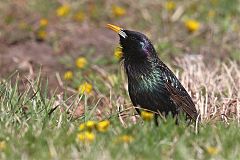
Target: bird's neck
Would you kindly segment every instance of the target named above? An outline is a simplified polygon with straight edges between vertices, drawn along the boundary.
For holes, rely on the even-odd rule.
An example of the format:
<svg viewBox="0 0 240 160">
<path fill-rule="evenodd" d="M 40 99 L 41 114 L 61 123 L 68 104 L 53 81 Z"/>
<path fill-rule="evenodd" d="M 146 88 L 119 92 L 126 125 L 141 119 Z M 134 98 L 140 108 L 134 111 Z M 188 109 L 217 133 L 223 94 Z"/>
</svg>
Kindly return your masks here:
<svg viewBox="0 0 240 160">
<path fill-rule="evenodd" d="M 146 59 L 137 59 L 133 58 L 135 59 L 125 59 L 124 64 L 125 69 L 128 76 L 128 78 L 132 78 L 130 77 L 137 79 L 137 78 L 141 78 L 143 76 L 147 76 L 152 73 L 153 68 L 152 63 Z"/>
</svg>

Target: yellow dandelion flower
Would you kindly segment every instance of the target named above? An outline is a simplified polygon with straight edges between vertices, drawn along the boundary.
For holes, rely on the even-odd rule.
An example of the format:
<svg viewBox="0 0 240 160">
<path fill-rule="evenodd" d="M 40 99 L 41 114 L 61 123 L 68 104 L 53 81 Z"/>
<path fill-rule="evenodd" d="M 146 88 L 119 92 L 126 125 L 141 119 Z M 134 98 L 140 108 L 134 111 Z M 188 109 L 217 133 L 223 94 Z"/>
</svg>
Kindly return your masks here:
<svg viewBox="0 0 240 160">
<path fill-rule="evenodd" d="M 84 12 L 80 11 L 76 13 L 73 18 L 74 18 L 75 21 L 81 22 L 85 19 L 85 15 Z"/>
<path fill-rule="evenodd" d="M 86 129 L 86 130 L 91 131 L 96 128 L 96 122 L 94 121 L 90 121 L 92 120 L 88 121 L 79 125 L 79 131 L 82 131 Z"/>
<path fill-rule="evenodd" d="M 85 123 L 83 123 L 79 125 L 79 131 L 83 131 L 85 128 Z"/>
<path fill-rule="evenodd" d="M 78 91 L 82 94 L 86 93 L 89 94 L 92 92 L 92 88 L 93 88 L 91 84 L 87 82 L 85 82 L 79 86 Z"/>
<path fill-rule="evenodd" d="M 133 136 L 129 135 L 123 135 L 119 137 L 118 136 L 117 142 L 130 143 L 134 140 Z"/>
<path fill-rule="evenodd" d="M 70 6 L 67 4 L 65 4 L 57 8 L 56 12 L 57 16 L 62 17 L 67 16 L 69 14 L 70 10 Z"/>
<path fill-rule="evenodd" d="M 106 132 L 108 129 L 110 125 L 110 121 L 109 120 L 105 120 L 100 122 L 97 124 L 97 130 L 100 132 Z"/>
<path fill-rule="evenodd" d="M 152 112 L 142 111 L 141 112 L 141 116 L 144 121 L 151 121 L 153 118 L 154 114 Z"/>
<path fill-rule="evenodd" d="M 123 55 L 122 48 L 121 46 L 117 46 L 114 51 L 114 57 L 118 60 L 120 60 L 121 59 Z"/>
<path fill-rule="evenodd" d="M 66 71 L 64 74 L 64 79 L 67 80 L 72 80 L 73 78 L 73 72 L 71 71 Z"/>
<path fill-rule="evenodd" d="M 199 30 L 200 26 L 200 23 L 198 21 L 194 20 L 188 20 L 186 21 L 185 22 L 185 27 L 189 30 L 187 31 L 194 32 L 196 31 Z"/>
<path fill-rule="evenodd" d="M 85 67 L 87 63 L 87 62 L 86 58 L 82 57 L 78 57 L 80 58 L 77 58 L 75 63 L 77 67 L 81 69 Z"/>
<path fill-rule="evenodd" d="M 217 147 L 213 147 L 209 146 L 208 148 L 207 146 L 207 152 L 211 155 L 215 155 L 219 153 L 219 149 Z"/>
<path fill-rule="evenodd" d="M 166 10 L 171 11 L 173 11 L 176 7 L 176 3 L 172 1 L 167 1 L 165 4 L 165 6 Z"/>
<path fill-rule="evenodd" d="M 95 134 L 91 132 L 87 131 L 79 133 L 77 135 L 77 141 L 86 142 L 92 142 L 95 138 Z"/>
<path fill-rule="evenodd" d="M 96 124 L 96 123 L 97 122 L 93 121 L 90 120 L 86 122 L 85 125 L 88 130 L 93 130 L 95 128 Z"/>
<path fill-rule="evenodd" d="M 114 16 L 119 17 L 124 16 L 126 13 L 126 11 L 123 7 L 114 5 L 112 7 L 112 12 Z"/>
<path fill-rule="evenodd" d="M 42 18 L 41 20 L 40 18 L 39 25 L 41 27 L 46 27 L 48 24 L 48 20 L 46 18 Z"/>
<path fill-rule="evenodd" d="M 37 33 L 37 38 L 41 40 L 45 40 L 47 36 L 47 32 L 44 30 L 39 30 Z"/>
<path fill-rule="evenodd" d="M 4 141 L 0 141 L 0 151 L 4 150 L 6 147 L 6 142 Z"/>
</svg>

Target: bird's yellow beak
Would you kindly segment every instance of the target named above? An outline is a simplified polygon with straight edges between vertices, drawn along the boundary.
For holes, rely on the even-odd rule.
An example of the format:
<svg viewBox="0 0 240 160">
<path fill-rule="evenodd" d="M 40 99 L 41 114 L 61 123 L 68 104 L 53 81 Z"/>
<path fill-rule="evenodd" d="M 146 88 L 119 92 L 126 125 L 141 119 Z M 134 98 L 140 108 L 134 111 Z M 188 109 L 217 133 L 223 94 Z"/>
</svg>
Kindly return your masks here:
<svg viewBox="0 0 240 160">
<path fill-rule="evenodd" d="M 116 32 L 117 33 L 118 33 L 123 29 L 119 27 L 111 24 L 107 24 L 107 26 L 106 27 Z"/>
<path fill-rule="evenodd" d="M 114 31 L 120 35 L 121 37 L 126 38 L 127 36 L 127 35 L 123 30 L 123 29 L 117 26 L 111 24 L 107 24 L 107 26 L 106 27 Z"/>
</svg>

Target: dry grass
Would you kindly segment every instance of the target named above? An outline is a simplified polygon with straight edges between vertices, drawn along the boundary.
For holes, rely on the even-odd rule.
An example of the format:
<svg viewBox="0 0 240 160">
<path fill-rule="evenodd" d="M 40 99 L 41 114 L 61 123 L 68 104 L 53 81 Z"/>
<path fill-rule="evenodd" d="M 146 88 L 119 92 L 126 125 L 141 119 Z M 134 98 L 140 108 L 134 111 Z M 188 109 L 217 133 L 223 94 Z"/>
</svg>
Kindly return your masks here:
<svg viewBox="0 0 240 160">
<path fill-rule="evenodd" d="M 238 62 L 230 61 L 226 63 L 213 63 L 209 66 L 205 64 L 201 55 L 185 55 L 184 57 L 176 59 L 176 65 L 182 69 L 175 69 L 175 73 L 179 78 L 181 82 L 189 92 L 192 97 L 201 116 L 202 123 L 214 123 L 219 120 L 228 123 L 228 121 L 237 121 L 239 124 L 240 108 L 240 96 L 239 92 L 240 88 L 240 75 Z M 109 93 L 103 93 L 96 90 L 94 94 L 95 99 L 99 99 L 99 102 L 96 108 L 97 112 L 97 115 L 105 115 L 102 117 L 110 117 L 115 111 L 119 111 L 121 113 L 120 120 L 125 125 L 124 119 L 129 116 L 131 117 L 130 119 L 135 123 L 137 117 L 132 117 L 133 113 L 132 106 L 127 94 L 127 81 L 119 79 L 117 80 L 121 82 L 119 87 L 120 87 L 122 91 L 116 92 L 109 78 L 108 78 L 111 74 L 100 67 L 96 65 L 92 68 L 100 78 L 101 76 L 102 85 L 109 89 Z M 72 92 L 77 93 L 74 88 L 68 87 L 68 90 Z M 92 99 L 91 97 L 88 98 Z"/>
<path fill-rule="evenodd" d="M 181 66 L 184 71 L 180 76 L 180 78 L 183 84 L 191 94 L 196 105 L 201 114 L 201 118 L 204 122 L 208 122 L 213 120 L 220 119 L 227 122 L 230 119 L 237 120 L 239 123 L 240 96 L 239 92 L 240 86 L 240 77 L 239 66 L 236 62 L 230 61 L 228 63 L 216 63 L 209 66 L 204 64 L 202 56 L 192 56 L 188 55 L 182 59 L 178 59 L 177 62 Z"/>
</svg>

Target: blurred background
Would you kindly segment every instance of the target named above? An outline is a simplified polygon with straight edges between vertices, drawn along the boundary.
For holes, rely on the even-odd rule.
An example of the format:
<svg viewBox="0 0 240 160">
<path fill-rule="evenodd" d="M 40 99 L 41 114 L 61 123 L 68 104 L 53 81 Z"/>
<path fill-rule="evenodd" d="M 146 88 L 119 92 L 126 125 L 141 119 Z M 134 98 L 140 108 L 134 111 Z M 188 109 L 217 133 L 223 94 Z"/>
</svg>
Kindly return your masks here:
<svg viewBox="0 0 240 160">
<path fill-rule="evenodd" d="M 239 131 L 240 115 L 240 0 L 75 0 L 0 0 L 0 159 L 125 159 L 171 159 L 239 159 L 239 153 L 240 143 L 235 143 L 240 137 Z M 141 120 L 147 120 L 146 116 L 141 118 L 136 114 L 128 95 L 127 82 L 119 64 L 122 53 L 119 47 L 119 38 L 117 34 L 105 27 L 108 22 L 126 29 L 138 31 L 147 35 L 154 45 L 162 61 L 167 64 L 179 79 L 188 92 L 201 116 L 202 125 L 190 125 L 186 127 L 183 120 L 177 127 L 174 119 L 161 118 L 160 127 L 156 127 L 151 119 L 154 115 L 147 113 L 149 123 Z"/>
<path fill-rule="evenodd" d="M 42 74 L 48 77 L 50 87 L 55 87 L 62 83 L 63 80 L 70 81 L 73 88 L 77 88 L 82 78 L 89 79 L 94 78 L 94 73 L 99 73 L 104 76 L 105 72 L 110 73 L 115 73 L 118 69 L 118 60 L 121 55 L 117 48 L 118 40 L 118 36 L 114 33 L 105 27 L 107 23 L 112 23 L 126 29 L 139 31 L 147 35 L 153 43 L 163 61 L 171 64 L 175 64 L 175 58 L 187 57 L 202 60 L 207 66 L 214 67 L 215 63 L 231 60 L 236 61 L 239 65 L 240 59 L 240 0 L 194 0 L 190 1 L 186 0 L 110 0 L 44 0 L 0 0 L 0 78 L 7 77 L 16 70 L 20 71 L 20 75 L 33 77 L 37 75 L 41 69 Z M 110 81 L 113 83 L 118 79 L 110 74 Z M 73 78 L 77 76 L 77 80 Z"/>
</svg>

